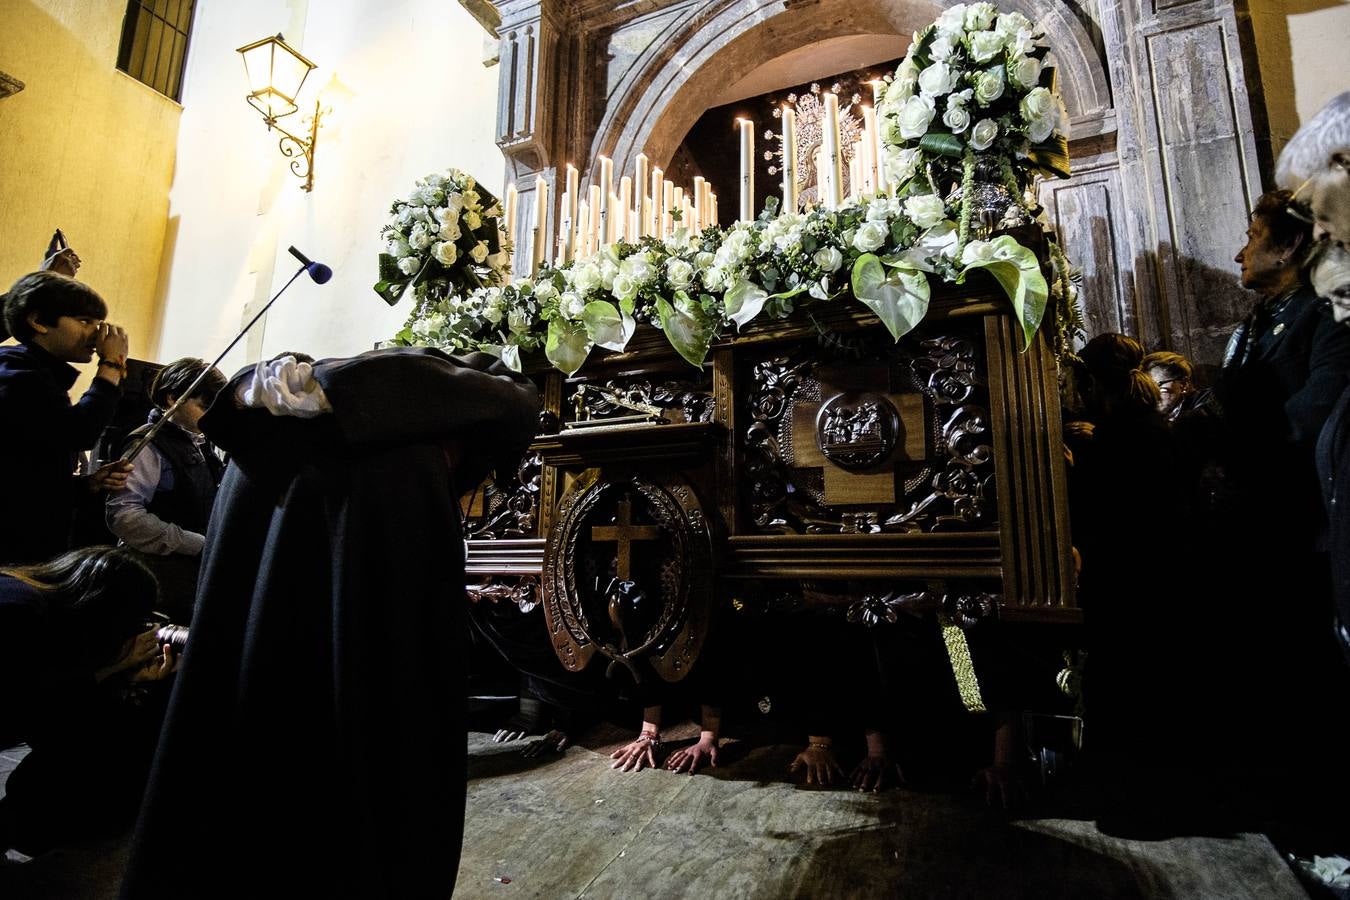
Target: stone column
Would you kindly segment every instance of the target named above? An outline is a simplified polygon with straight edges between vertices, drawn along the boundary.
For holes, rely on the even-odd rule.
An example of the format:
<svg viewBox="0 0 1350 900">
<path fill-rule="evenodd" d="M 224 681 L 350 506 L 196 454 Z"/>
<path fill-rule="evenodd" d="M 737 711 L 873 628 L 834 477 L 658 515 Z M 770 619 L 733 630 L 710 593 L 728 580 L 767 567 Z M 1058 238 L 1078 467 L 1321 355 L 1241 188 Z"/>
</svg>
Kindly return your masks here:
<svg viewBox="0 0 1350 900">
<path fill-rule="evenodd" d="M 506 181 L 516 182 L 519 194 L 518 233 L 515 237 L 514 271 L 518 274 L 529 273 L 531 236 L 535 225 L 535 177 L 541 174 L 549 184 L 550 208 L 556 211 L 558 199 L 554 140 L 559 116 L 559 46 L 565 10 L 562 0 L 506 0 L 496 5 L 501 21 L 498 27 L 500 80 L 496 140 L 507 161 Z M 553 259 L 556 217 L 553 212 L 545 224 L 546 259 Z"/>
</svg>

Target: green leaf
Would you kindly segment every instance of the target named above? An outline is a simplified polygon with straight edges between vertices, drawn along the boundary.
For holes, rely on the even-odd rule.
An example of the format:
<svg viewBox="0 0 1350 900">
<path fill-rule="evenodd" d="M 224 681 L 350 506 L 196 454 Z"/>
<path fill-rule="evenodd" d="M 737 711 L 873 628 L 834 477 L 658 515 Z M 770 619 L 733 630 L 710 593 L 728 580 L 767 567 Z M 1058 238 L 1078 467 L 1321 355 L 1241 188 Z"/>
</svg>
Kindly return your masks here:
<svg viewBox="0 0 1350 900">
<path fill-rule="evenodd" d="M 558 369 L 568 375 L 575 373 L 585 362 L 592 345 L 588 338 L 584 324 L 555 319 L 550 322 L 545 347 L 546 358 Z"/>
<path fill-rule="evenodd" d="M 380 253 L 378 257 L 378 276 L 381 281 L 394 282 L 407 279 L 398 267 L 398 258 L 388 253 Z"/>
<path fill-rule="evenodd" d="M 919 147 L 926 152 L 960 159 L 964 154 L 965 146 L 963 142 L 952 133 L 929 131 L 919 140 Z"/>
<path fill-rule="evenodd" d="M 738 330 L 757 316 L 760 312 L 769 296 L 767 291 L 750 281 L 742 278 L 724 296 L 724 308 L 727 317 L 736 324 Z"/>
<path fill-rule="evenodd" d="M 1045 141 L 1030 148 L 1027 154 L 1029 161 L 1036 167 L 1059 177 L 1068 178 L 1071 174 L 1071 166 L 1068 150 L 1068 141 L 1062 134 L 1054 133 Z"/>
<path fill-rule="evenodd" d="M 683 311 L 662 298 L 656 300 L 656 309 L 667 339 L 680 355 L 693 366 L 701 369 L 714 333 L 712 326 Z"/>
<path fill-rule="evenodd" d="M 519 345 L 509 344 L 501 348 L 500 358 L 512 370 L 518 372 L 522 370 L 520 358 L 520 349 Z"/>
<path fill-rule="evenodd" d="M 1029 347 L 1046 309 L 1049 290 L 1034 252 L 1019 244 L 1011 235 L 1002 235 L 990 242 L 991 257 L 970 262 L 958 275 L 956 282 L 963 283 L 967 274 L 976 269 L 985 269 L 998 281 L 1009 298 L 1023 331 L 1023 352 Z"/>
<path fill-rule="evenodd" d="M 635 319 L 622 312 L 613 304 L 606 301 L 596 300 L 585 305 L 582 318 L 589 340 L 595 344 L 610 350 L 623 351 L 636 328 Z"/>
<path fill-rule="evenodd" d="M 923 273 L 908 269 L 894 269 L 889 272 L 875 254 L 864 254 L 855 263 L 852 274 L 852 286 L 855 297 L 875 312 L 888 329 L 896 341 L 919 324 L 927 313 L 930 297 L 930 287 Z"/>
</svg>

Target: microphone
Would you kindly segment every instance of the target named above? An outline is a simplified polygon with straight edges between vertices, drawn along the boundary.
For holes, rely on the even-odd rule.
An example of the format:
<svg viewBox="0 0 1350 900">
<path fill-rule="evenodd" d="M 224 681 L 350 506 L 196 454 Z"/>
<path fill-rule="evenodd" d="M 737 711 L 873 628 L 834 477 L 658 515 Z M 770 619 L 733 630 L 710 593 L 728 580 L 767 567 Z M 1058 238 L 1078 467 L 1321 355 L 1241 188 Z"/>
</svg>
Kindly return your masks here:
<svg viewBox="0 0 1350 900">
<path fill-rule="evenodd" d="M 324 284 L 330 280 L 333 274 L 331 268 L 324 264 L 312 261 L 294 246 L 289 246 L 289 253 L 305 266 L 305 270 L 316 284 Z"/>
<path fill-rule="evenodd" d="M 305 271 L 315 283 L 322 285 L 332 278 L 332 269 L 326 265 L 311 260 L 292 245 L 288 251 L 303 265 L 243 328 L 212 363 L 203 370 L 187 389 L 183 390 L 179 397 L 123 457 L 122 461 L 129 462 L 134 460 L 144 449 L 163 426 L 170 421 L 173 414 L 190 398 L 209 373 L 266 313 L 281 295 Z"/>
</svg>

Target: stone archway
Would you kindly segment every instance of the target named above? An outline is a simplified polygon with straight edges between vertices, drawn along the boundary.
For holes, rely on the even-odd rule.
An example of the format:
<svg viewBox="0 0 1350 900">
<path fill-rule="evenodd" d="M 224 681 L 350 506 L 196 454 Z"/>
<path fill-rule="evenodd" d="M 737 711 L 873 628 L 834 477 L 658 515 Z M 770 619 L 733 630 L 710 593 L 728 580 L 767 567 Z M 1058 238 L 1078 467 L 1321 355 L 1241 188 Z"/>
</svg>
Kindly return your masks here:
<svg viewBox="0 0 1350 900">
<path fill-rule="evenodd" d="M 686 133 L 722 89 L 768 61 L 813 43 L 847 35 L 910 34 L 927 25 L 947 5 L 926 0 L 898 0 L 862 5 L 844 0 L 824 0 L 815 4 L 785 3 L 781 0 L 716 0 L 667 21 L 608 94 L 610 99 L 590 146 L 592 159 L 601 153 L 612 157 L 620 168 L 642 151 L 658 163 L 668 160 Z M 1100 50 L 1085 27 L 1063 4 L 1037 0 L 1015 0 L 1001 4 L 1004 9 L 1016 9 L 1044 26 L 1061 71 L 1061 87 L 1076 130 L 1095 135 L 1114 130 L 1115 120 L 1105 63 Z"/>
<path fill-rule="evenodd" d="M 1040 195 L 1068 252 L 1085 269 L 1084 302 L 1092 331 L 1119 330 L 1136 335 L 1150 348 L 1176 348 L 1201 363 L 1216 362 L 1229 331 L 1252 302 L 1236 283 L 1232 258 L 1242 219 L 1261 189 L 1264 173 L 1244 71 L 1249 39 L 1233 0 L 1114 0 L 1082 4 L 1076 0 L 999 0 L 998 7 L 1018 10 L 1044 27 L 1058 64 L 1060 87 L 1071 115 L 1074 177 L 1045 184 Z M 663 163 L 714 97 L 758 65 L 823 40 L 850 35 L 907 35 L 927 24 L 953 0 L 646 0 L 617 6 L 608 0 L 498 0 L 501 71 L 498 142 L 508 160 L 509 177 L 520 183 L 524 230 L 534 226 L 529 198 L 535 175 L 544 177 L 557 204 L 559 172 L 566 161 L 578 164 L 584 182 L 597 155 L 604 153 L 624 172 L 640 150 Z"/>
</svg>

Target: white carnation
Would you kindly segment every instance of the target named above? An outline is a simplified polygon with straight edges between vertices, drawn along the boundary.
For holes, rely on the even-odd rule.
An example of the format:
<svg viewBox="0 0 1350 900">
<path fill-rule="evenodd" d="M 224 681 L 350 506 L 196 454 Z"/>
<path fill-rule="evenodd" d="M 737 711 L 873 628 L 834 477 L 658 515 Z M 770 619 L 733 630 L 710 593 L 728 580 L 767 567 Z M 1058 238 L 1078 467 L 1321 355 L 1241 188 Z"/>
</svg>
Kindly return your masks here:
<svg viewBox="0 0 1350 900">
<path fill-rule="evenodd" d="M 911 179 L 917 170 L 920 154 L 918 148 L 899 149 L 887 148 L 886 157 L 886 172 L 888 179 L 902 185 Z"/>
<path fill-rule="evenodd" d="M 568 291 L 561 294 L 560 305 L 560 310 L 565 317 L 575 320 L 580 319 L 584 312 L 586 303 L 583 297 L 572 291 Z"/>
<path fill-rule="evenodd" d="M 1019 12 L 1006 12 L 999 15 L 993 29 L 1005 35 L 1013 35 L 1024 31 L 1030 34 L 1034 29 L 1033 23 L 1026 16 Z"/>
<path fill-rule="evenodd" d="M 997 11 L 992 3 L 984 2 L 978 2 L 968 6 L 964 14 L 963 25 L 966 31 L 970 32 L 981 31 L 991 28 L 997 15 Z"/>
<path fill-rule="evenodd" d="M 930 42 L 928 49 L 930 56 L 937 61 L 946 61 L 957 48 L 957 41 L 952 33 L 939 31 Z"/>
<path fill-rule="evenodd" d="M 921 90 L 931 96 L 939 96 L 949 93 L 956 85 L 959 74 L 944 62 L 935 62 L 926 68 L 919 74 L 918 83 Z"/>
<path fill-rule="evenodd" d="M 972 59 L 978 63 L 985 63 L 993 59 L 1003 51 L 1006 41 L 1004 36 L 994 31 L 978 31 L 970 35 L 969 42 Z"/>
<path fill-rule="evenodd" d="M 413 275 L 417 273 L 421 266 L 420 260 L 412 256 L 408 256 L 399 260 L 398 265 L 401 272 L 406 275 Z"/>
<path fill-rule="evenodd" d="M 600 274 L 598 266 L 592 262 L 588 261 L 566 270 L 566 276 L 569 283 L 574 290 L 583 295 L 587 294 L 596 288 L 600 283 Z"/>
<path fill-rule="evenodd" d="M 938 30 L 942 32 L 961 32 L 964 28 L 964 21 L 967 8 L 966 4 L 956 4 L 946 9 L 937 19 L 935 23 Z"/>
</svg>

